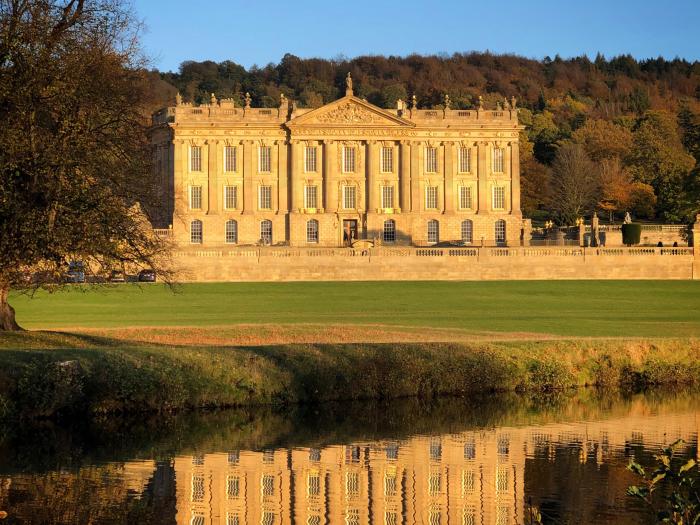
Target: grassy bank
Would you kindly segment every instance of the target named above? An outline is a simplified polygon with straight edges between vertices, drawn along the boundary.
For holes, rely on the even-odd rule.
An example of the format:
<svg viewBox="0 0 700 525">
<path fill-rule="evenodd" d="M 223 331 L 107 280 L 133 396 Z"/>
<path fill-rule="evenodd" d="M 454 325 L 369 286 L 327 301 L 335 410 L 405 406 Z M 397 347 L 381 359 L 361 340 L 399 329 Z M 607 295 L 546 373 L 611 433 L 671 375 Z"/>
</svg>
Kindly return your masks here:
<svg viewBox="0 0 700 525">
<path fill-rule="evenodd" d="M 445 334 L 519 337 L 524 338 L 567 337 L 700 337 L 700 281 L 510 281 L 506 282 L 314 282 L 292 283 L 209 283 L 180 285 L 175 294 L 162 285 L 139 286 L 130 284 L 89 291 L 77 285 L 52 295 L 41 293 L 32 298 L 17 295 L 10 300 L 16 309 L 18 322 L 27 329 L 98 329 L 132 327 L 235 327 L 253 325 L 339 327 L 349 336 L 358 331 L 351 340 L 362 342 L 374 339 L 360 339 L 365 326 L 379 326 L 411 334 L 437 331 L 430 340 L 444 341 Z M 332 342 L 343 342 L 348 339 L 339 333 Z"/>
<path fill-rule="evenodd" d="M 67 410 L 93 414 L 143 410 L 158 411 L 187 408 L 237 406 L 359 399 L 383 399 L 410 396 L 466 395 L 496 391 L 541 390 L 563 389 L 581 385 L 609 385 L 692 384 L 700 379 L 700 341 L 687 339 L 643 340 L 576 340 L 484 343 L 294 344 L 262 346 L 207 346 L 143 343 L 94 335 L 47 332 L 30 332 L 4 336 L 0 341 L 0 409 L 7 414 L 48 416 Z"/>
</svg>

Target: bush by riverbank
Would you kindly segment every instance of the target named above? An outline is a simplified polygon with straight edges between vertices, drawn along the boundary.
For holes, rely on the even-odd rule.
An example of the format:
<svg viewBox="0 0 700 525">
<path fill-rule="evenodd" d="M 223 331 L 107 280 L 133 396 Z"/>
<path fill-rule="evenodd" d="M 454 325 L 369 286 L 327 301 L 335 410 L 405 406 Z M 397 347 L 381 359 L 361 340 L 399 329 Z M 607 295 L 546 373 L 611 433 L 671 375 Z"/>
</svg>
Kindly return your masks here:
<svg viewBox="0 0 700 525">
<path fill-rule="evenodd" d="M 465 395 L 498 391 L 548 391 L 587 385 L 614 386 L 642 386 L 654 384 L 693 384 L 700 379 L 700 341 L 694 339 L 672 340 L 589 340 L 483 343 L 301 344 L 266 346 L 204 346 L 152 344 L 88 335 L 47 332 L 4 334 L 0 340 L 0 412 L 6 416 L 48 417 L 70 412 L 97 414 L 143 411 L 165 411 L 194 408 L 302 403 L 357 399 L 386 399 L 411 396 Z"/>
</svg>

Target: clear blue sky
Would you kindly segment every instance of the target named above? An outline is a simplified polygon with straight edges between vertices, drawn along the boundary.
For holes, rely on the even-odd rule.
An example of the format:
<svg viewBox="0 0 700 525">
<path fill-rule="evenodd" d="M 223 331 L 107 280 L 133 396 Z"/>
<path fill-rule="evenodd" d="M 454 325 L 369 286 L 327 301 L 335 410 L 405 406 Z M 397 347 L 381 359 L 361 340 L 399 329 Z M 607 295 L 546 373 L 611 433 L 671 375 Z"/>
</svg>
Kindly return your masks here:
<svg viewBox="0 0 700 525">
<path fill-rule="evenodd" d="M 505 0 L 494 2 L 487 0 L 403 1 L 365 0 L 286 1 L 234 0 L 131 0 L 137 14 L 147 25 L 142 44 L 159 70 L 176 70 L 184 60 L 232 60 L 247 67 L 279 61 L 286 52 L 305 57 L 332 58 L 342 54 L 348 57 L 370 54 L 403 55 L 412 53 L 429 54 L 490 50 L 497 53 L 513 53 L 535 58 L 559 54 L 564 57 L 601 52 L 607 56 L 629 53 L 638 58 L 679 56 L 691 60 L 700 60 L 700 0 L 577 0 Z"/>
</svg>

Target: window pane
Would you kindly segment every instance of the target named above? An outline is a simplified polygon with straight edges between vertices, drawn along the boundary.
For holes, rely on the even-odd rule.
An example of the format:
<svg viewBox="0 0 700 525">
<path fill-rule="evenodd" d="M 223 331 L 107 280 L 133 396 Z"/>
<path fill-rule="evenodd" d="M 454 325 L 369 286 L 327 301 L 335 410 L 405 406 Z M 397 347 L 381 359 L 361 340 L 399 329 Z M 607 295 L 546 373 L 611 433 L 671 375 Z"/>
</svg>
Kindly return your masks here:
<svg viewBox="0 0 700 525">
<path fill-rule="evenodd" d="M 473 224 L 471 220 L 466 220 L 461 223 L 461 235 L 463 243 L 473 243 Z"/>
<path fill-rule="evenodd" d="M 381 172 L 386 173 L 393 172 L 393 147 L 382 147 L 381 152 Z"/>
<path fill-rule="evenodd" d="M 194 171 L 198 172 L 201 171 L 201 146 L 190 146 L 190 171 Z"/>
<path fill-rule="evenodd" d="M 316 147 L 311 146 L 305 148 L 305 172 L 317 172 L 317 164 Z"/>
<path fill-rule="evenodd" d="M 472 209 L 471 187 L 466 186 L 462 186 L 460 189 L 460 209 Z"/>
<path fill-rule="evenodd" d="M 224 172 L 232 172 L 236 171 L 236 146 L 226 146 L 224 150 Z"/>
<path fill-rule="evenodd" d="M 434 220 L 430 220 L 428 223 L 427 234 L 428 232 L 428 242 L 435 243 L 439 242 L 439 225 L 438 221 Z"/>
<path fill-rule="evenodd" d="M 493 151 L 493 171 L 501 174 L 504 170 L 504 148 L 495 148 Z"/>
<path fill-rule="evenodd" d="M 314 219 L 307 222 L 307 243 L 318 243 L 319 237 L 319 225 L 318 221 Z"/>
<path fill-rule="evenodd" d="M 202 190 L 201 186 L 192 186 L 190 189 L 190 209 L 201 209 L 202 205 Z"/>
<path fill-rule="evenodd" d="M 388 220 L 384 222 L 383 235 L 383 242 L 395 242 L 396 238 L 395 220 Z"/>
<path fill-rule="evenodd" d="M 201 244 L 203 239 L 202 226 L 202 222 L 198 220 L 191 221 L 190 231 L 191 235 L 191 243 L 196 244 Z"/>
<path fill-rule="evenodd" d="M 432 173 L 437 172 L 437 148 L 433 147 L 426 147 L 426 172 Z"/>
<path fill-rule="evenodd" d="M 272 186 L 260 186 L 259 193 L 259 209 L 272 209 Z"/>
<path fill-rule="evenodd" d="M 317 196 L 318 192 L 317 191 L 317 186 L 305 186 L 305 208 L 318 208 Z"/>
<path fill-rule="evenodd" d="M 460 147 L 459 154 L 459 171 L 464 173 L 465 172 L 471 172 L 470 160 L 471 152 L 470 148 L 466 147 Z"/>
<path fill-rule="evenodd" d="M 271 146 L 260 146 L 259 151 L 259 172 L 271 172 Z"/>
<path fill-rule="evenodd" d="M 261 240 L 263 244 L 272 244 L 272 221 L 266 220 L 261 222 Z"/>
<path fill-rule="evenodd" d="M 505 188 L 501 186 L 493 187 L 493 209 L 505 209 Z"/>
<path fill-rule="evenodd" d="M 426 209 L 437 209 L 437 200 L 438 190 L 437 186 L 427 186 L 426 189 Z"/>
<path fill-rule="evenodd" d="M 237 243 L 237 222 L 234 220 L 230 220 L 226 222 L 225 229 L 226 227 L 225 234 L 225 243 Z"/>
<path fill-rule="evenodd" d="M 355 148 L 351 146 L 344 146 L 343 151 L 343 172 L 348 173 L 355 172 L 356 165 L 355 160 Z"/>
<path fill-rule="evenodd" d="M 227 209 L 235 209 L 237 206 L 237 186 L 225 186 L 224 191 L 225 189 L 224 196 L 224 207 Z"/>
<path fill-rule="evenodd" d="M 382 208 L 394 208 L 394 186 L 382 186 Z"/>
<path fill-rule="evenodd" d="M 346 209 L 356 209 L 356 188 L 353 186 L 345 186 L 343 189 L 343 207 Z"/>
<path fill-rule="evenodd" d="M 498 220 L 495 224 L 495 238 L 496 242 L 502 243 L 506 241 L 506 225 L 504 220 Z"/>
</svg>

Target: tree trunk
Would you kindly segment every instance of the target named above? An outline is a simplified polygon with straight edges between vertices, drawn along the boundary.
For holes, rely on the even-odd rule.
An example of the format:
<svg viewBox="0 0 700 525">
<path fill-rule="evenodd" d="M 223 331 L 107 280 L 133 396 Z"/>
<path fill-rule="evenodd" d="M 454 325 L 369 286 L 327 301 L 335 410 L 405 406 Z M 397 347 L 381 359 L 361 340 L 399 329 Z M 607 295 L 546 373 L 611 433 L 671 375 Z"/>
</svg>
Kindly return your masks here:
<svg viewBox="0 0 700 525">
<path fill-rule="evenodd" d="M 15 309 L 8 303 L 9 285 L 4 285 L 0 285 L 0 331 L 18 331 L 23 329 L 16 323 L 15 316 Z"/>
</svg>

